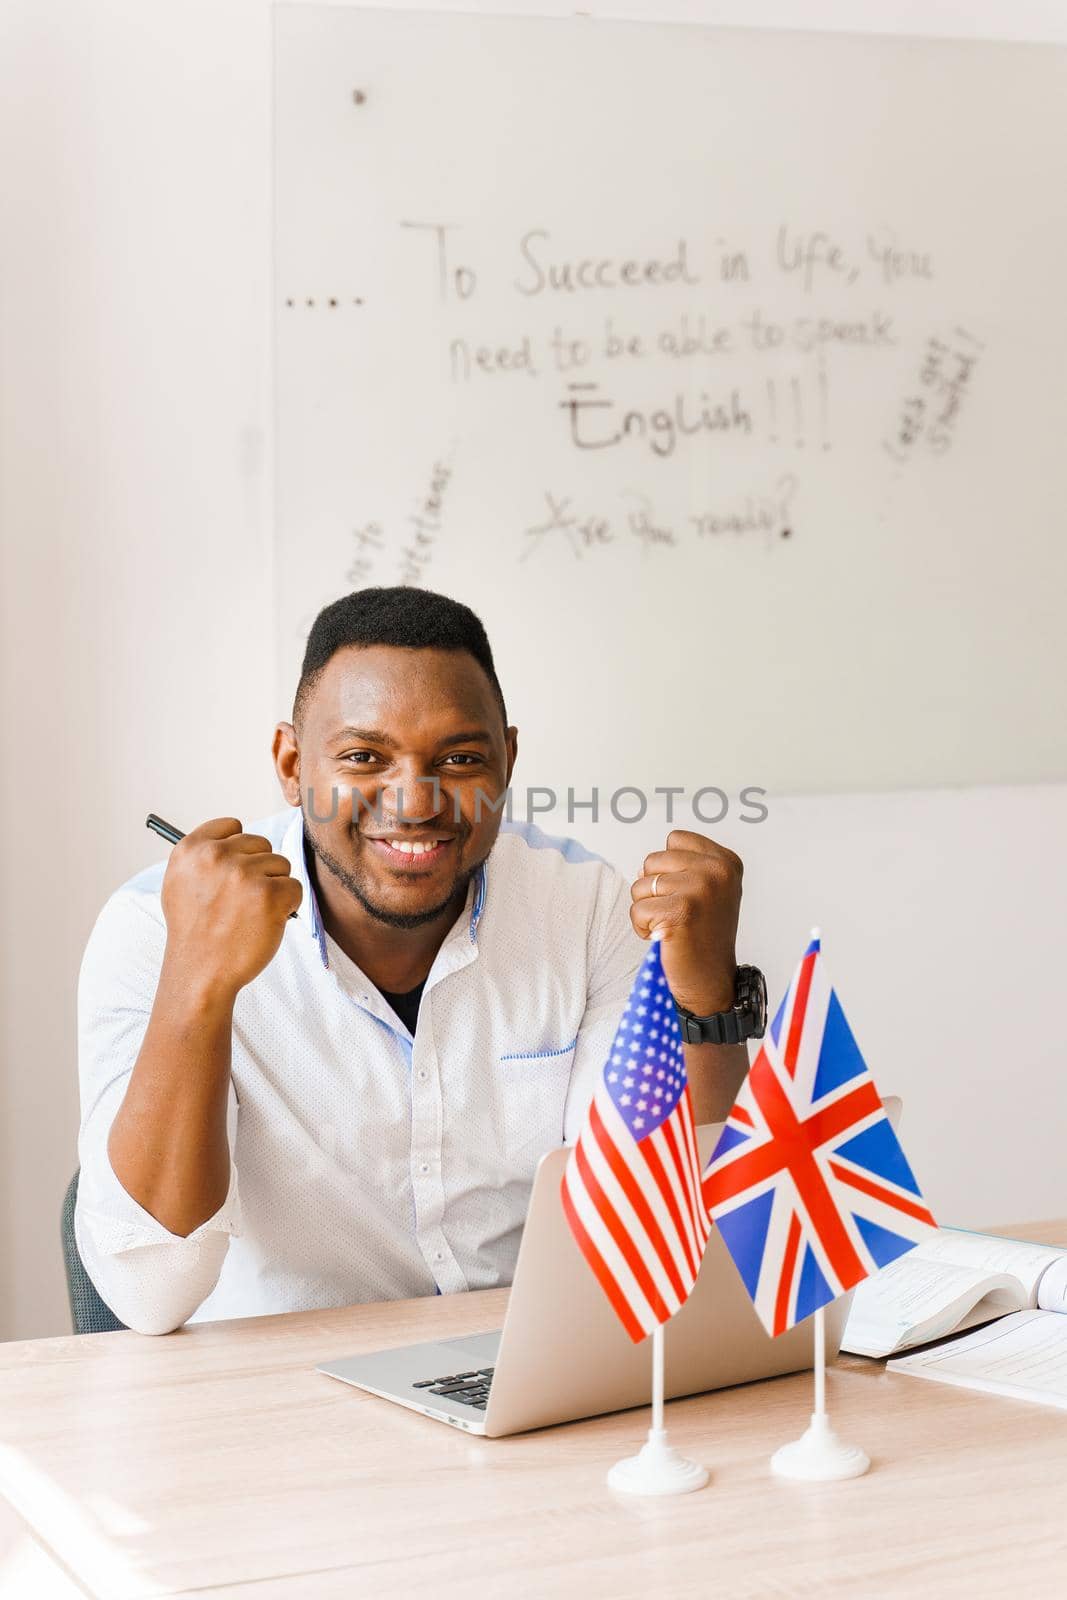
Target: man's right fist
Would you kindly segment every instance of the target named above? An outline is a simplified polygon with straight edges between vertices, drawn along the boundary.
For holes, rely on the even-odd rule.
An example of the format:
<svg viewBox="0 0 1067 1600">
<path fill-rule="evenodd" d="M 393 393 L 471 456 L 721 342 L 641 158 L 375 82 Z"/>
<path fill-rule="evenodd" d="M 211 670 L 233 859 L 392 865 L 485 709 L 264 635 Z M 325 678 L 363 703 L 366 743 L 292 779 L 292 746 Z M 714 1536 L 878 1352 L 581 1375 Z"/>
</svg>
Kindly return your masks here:
<svg viewBox="0 0 1067 1600">
<path fill-rule="evenodd" d="M 201 823 L 174 846 L 164 876 L 160 898 L 167 926 L 167 961 L 178 963 L 184 978 L 201 982 L 210 990 L 232 997 L 266 967 L 279 948 L 288 916 L 301 904 L 302 890 L 285 856 L 273 853 L 269 839 L 244 833 L 239 819 L 223 817 Z"/>
</svg>

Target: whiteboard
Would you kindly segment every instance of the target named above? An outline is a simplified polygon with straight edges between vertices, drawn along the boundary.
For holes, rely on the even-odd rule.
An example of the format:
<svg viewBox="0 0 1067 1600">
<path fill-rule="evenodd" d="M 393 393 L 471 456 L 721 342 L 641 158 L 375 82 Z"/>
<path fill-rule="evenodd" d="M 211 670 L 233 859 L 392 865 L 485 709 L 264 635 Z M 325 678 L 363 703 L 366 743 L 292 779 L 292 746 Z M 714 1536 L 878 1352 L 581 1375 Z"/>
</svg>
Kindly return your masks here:
<svg viewBox="0 0 1067 1600">
<path fill-rule="evenodd" d="M 364 584 L 412 583 L 458 596 L 483 616 L 521 748 L 516 781 L 584 794 L 628 784 L 803 792 L 1065 777 L 1063 442 L 1067 434 L 1067 50 L 1046 46 L 856 37 L 566 19 L 523 19 L 284 5 L 275 8 L 276 625 L 281 714 L 287 715 L 309 625 L 321 605 Z"/>
</svg>

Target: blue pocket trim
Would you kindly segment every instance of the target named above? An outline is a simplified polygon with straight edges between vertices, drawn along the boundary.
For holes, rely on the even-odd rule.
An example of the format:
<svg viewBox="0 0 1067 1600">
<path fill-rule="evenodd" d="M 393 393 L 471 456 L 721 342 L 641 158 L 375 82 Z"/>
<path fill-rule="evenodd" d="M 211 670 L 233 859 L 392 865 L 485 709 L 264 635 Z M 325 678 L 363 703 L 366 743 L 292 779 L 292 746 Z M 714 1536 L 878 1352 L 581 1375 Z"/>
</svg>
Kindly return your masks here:
<svg viewBox="0 0 1067 1600">
<path fill-rule="evenodd" d="M 530 1059 L 536 1059 L 549 1058 L 566 1054 L 575 1048 L 577 1041 L 577 1035 L 568 1045 L 554 1050 L 531 1052 L 508 1053 L 500 1056 L 499 1060 Z"/>
</svg>

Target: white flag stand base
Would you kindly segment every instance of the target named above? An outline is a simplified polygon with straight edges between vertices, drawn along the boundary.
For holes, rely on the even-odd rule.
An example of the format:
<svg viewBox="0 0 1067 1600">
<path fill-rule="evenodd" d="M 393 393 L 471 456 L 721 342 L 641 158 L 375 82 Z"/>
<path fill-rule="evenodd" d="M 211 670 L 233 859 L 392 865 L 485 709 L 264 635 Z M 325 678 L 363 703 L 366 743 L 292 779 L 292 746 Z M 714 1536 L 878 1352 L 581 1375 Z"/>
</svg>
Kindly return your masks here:
<svg viewBox="0 0 1067 1600">
<path fill-rule="evenodd" d="M 697 1463 L 684 1457 L 668 1444 L 666 1430 L 651 1428 L 646 1443 L 637 1455 L 620 1460 L 610 1470 L 607 1476 L 608 1487 L 625 1493 L 662 1496 L 688 1493 L 703 1487 L 709 1480 L 709 1471 Z"/>
<path fill-rule="evenodd" d="M 826 1414 L 812 1413 L 810 1427 L 801 1438 L 779 1448 L 771 1458 L 771 1469 L 779 1476 L 802 1481 L 825 1481 L 857 1477 L 866 1472 L 870 1465 L 869 1457 L 862 1450 L 841 1441 L 832 1429 Z"/>
<path fill-rule="evenodd" d="M 667 1432 L 663 1425 L 664 1375 L 663 1329 L 660 1325 L 652 1334 L 653 1368 L 652 1422 L 645 1445 L 636 1455 L 620 1460 L 608 1471 L 607 1482 L 610 1488 L 630 1494 L 656 1496 L 683 1494 L 702 1488 L 710 1479 L 706 1468 L 684 1457 L 667 1442 Z"/>
<path fill-rule="evenodd" d="M 825 1407 L 825 1333 L 823 1308 L 818 1308 L 813 1317 L 815 1406 L 808 1429 L 802 1437 L 778 1449 L 771 1458 L 771 1470 L 779 1476 L 802 1481 L 826 1481 L 847 1479 L 862 1475 L 870 1468 L 870 1461 L 865 1452 L 840 1440 L 830 1426 Z"/>
</svg>

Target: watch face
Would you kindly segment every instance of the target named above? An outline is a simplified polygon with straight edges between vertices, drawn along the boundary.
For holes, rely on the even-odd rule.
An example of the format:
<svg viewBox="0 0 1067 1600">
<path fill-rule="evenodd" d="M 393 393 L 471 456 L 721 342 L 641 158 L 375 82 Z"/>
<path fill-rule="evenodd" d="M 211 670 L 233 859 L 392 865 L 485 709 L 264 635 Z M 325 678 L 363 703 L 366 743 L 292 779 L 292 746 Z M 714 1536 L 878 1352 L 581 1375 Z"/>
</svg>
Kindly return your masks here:
<svg viewBox="0 0 1067 1600">
<path fill-rule="evenodd" d="M 768 1006 L 766 982 L 763 974 L 757 968 L 756 1000 L 757 1026 L 756 1037 L 762 1038 L 765 1032 L 767 1023 L 767 1010 Z"/>
<path fill-rule="evenodd" d="M 767 1016 L 767 990 L 764 976 L 760 970 L 754 967 L 739 968 L 739 998 L 744 1012 L 750 1021 L 749 1037 L 762 1038 L 766 1030 Z"/>
</svg>

